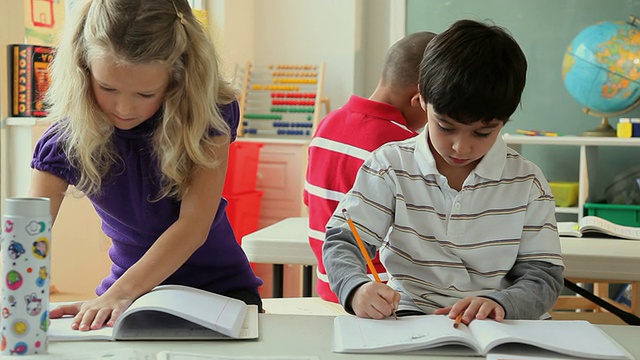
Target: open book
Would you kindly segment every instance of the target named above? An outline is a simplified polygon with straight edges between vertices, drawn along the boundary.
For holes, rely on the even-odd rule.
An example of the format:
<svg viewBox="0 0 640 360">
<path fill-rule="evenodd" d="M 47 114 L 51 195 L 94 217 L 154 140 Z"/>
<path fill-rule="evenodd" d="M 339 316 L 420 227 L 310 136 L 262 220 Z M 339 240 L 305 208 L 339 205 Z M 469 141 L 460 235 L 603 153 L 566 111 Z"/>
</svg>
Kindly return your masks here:
<svg viewBox="0 0 640 360">
<path fill-rule="evenodd" d="M 333 351 L 347 353 L 383 353 L 413 351 L 438 348 L 446 355 L 448 350 L 460 352 L 466 348 L 468 354 L 485 356 L 495 348 L 500 351 L 502 344 L 523 344 L 566 355 L 595 359 L 632 359 L 631 355 L 595 326 L 586 321 L 522 320 L 506 320 L 502 322 L 491 320 L 473 320 L 469 326 L 461 325 L 457 328 L 453 327 L 454 320 L 444 315 L 433 315 L 401 317 L 397 320 L 390 318 L 379 320 L 361 318 L 349 315 L 343 315 L 335 317 L 334 326 Z"/>
<path fill-rule="evenodd" d="M 615 237 L 627 239 L 640 240 L 640 228 L 620 225 L 611 222 L 605 219 L 595 216 L 586 216 L 581 219 L 579 223 L 573 222 L 558 222 L 558 231 L 560 236 L 569 236 L 578 237 L 587 236 L 586 233 L 594 233 L 594 235 L 607 235 Z"/>
<path fill-rule="evenodd" d="M 178 285 L 161 285 L 138 298 L 117 320 L 113 327 L 103 326 L 100 330 L 80 331 L 71 329 L 72 316 L 52 320 L 47 332 L 49 341 L 113 340 L 198 340 L 221 339 L 258 339 L 258 310 L 256 305 L 246 305 L 243 301 L 194 288 Z"/>
</svg>

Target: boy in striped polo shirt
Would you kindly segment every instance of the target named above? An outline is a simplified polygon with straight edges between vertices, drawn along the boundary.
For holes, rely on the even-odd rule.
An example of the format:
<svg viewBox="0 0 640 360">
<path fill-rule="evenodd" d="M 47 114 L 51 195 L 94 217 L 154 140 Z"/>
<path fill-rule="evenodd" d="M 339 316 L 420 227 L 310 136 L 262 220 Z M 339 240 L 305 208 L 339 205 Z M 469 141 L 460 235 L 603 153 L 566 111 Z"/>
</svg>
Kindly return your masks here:
<svg viewBox="0 0 640 360">
<path fill-rule="evenodd" d="M 330 289 L 322 259 L 322 251 L 325 227 L 340 200 L 352 186 L 358 170 L 371 151 L 388 142 L 404 140 L 416 136 L 426 123 L 425 113 L 419 101 L 418 82 L 418 69 L 427 43 L 436 35 L 430 32 L 418 32 L 406 36 L 392 45 L 387 52 L 378 86 L 368 99 L 353 95 L 346 104 L 327 115 L 321 122 L 308 148 L 308 162 L 304 193 L 304 202 L 308 206 L 309 218 L 309 243 L 318 261 L 316 291 L 321 298 L 328 301 L 339 302 L 336 296 Z M 377 257 L 373 261 L 378 272 L 386 280 L 385 270 Z"/>
<path fill-rule="evenodd" d="M 353 187 L 341 201 L 327 225 L 323 259 L 331 287 L 346 310 L 362 317 L 385 318 L 396 309 L 398 314 L 446 314 L 453 319 L 462 313 L 462 322 L 467 324 L 474 319 L 539 319 L 550 309 L 563 287 L 563 266 L 555 217 L 555 203 L 547 181 L 538 167 L 507 147 L 500 135 L 500 130 L 519 105 L 526 78 L 527 61 L 518 44 L 503 28 L 470 20 L 459 20 L 429 43 L 420 67 L 420 100 L 427 113 L 428 122 L 423 132 L 414 138 L 385 145 L 375 151 L 359 170 Z M 348 211 L 371 257 L 377 250 L 390 278 L 387 284 L 373 282 L 366 275 L 366 265 L 343 214 L 343 208 Z"/>
</svg>

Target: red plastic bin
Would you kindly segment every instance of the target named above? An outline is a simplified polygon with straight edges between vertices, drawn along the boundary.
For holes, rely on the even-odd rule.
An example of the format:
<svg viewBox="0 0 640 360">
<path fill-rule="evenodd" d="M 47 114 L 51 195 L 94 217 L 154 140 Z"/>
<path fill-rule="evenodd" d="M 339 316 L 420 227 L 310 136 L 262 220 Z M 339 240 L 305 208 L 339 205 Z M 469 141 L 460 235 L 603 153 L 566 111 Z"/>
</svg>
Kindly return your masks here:
<svg viewBox="0 0 640 360">
<path fill-rule="evenodd" d="M 230 195 L 241 194 L 254 191 L 256 190 L 257 176 L 260 149 L 264 143 L 236 141 L 230 144 L 228 164 L 227 172 L 223 189 L 223 195 Z"/>
<path fill-rule="evenodd" d="M 252 191 L 242 194 L 226 195 L 225 198 L 227 199 L 228 203 L 226 210 L 227 214 L 237 240 L 240 244 L 243 236 L 255 231 L 258 230 L 258 223 L 260 212 L 260 203 L 263 193 L 262 191 Z"/>
</svg>

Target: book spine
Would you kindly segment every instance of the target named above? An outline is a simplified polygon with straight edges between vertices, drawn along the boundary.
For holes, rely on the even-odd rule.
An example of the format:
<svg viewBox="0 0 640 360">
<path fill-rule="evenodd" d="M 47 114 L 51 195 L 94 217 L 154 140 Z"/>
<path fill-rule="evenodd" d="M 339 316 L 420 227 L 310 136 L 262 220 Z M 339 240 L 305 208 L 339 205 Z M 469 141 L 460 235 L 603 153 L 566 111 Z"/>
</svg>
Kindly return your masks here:
<svg viewBox="0 0 640 360">
<path fill-rule="evenodd" d="M 10 116 L 15 117 L 45 117 L 47 114 L 44 104 L 44 96 L 49 86 L 49 74 L 48 69 L 53 57 L 53 49 L 50 47 L 25 44 L 12 44 L 8 46 L 9 86 Z"/>
</svg>

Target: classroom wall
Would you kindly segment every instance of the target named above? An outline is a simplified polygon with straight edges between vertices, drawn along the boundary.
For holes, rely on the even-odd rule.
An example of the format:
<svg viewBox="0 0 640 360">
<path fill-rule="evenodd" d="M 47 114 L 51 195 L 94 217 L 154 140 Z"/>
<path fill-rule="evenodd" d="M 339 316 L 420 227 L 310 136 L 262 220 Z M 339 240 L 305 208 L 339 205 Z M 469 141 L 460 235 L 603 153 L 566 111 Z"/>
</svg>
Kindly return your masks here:
<svg viewBox="0 0 640 360">
<path fill-rule="evenodd" d="M 107 252 L 111 241 L 103 234 L 100 228 L 100 222 L 91 205 L 86 198 L 81 198 L 70 196 L 64 201 L 52 231 L 52 260 L 50 273 L 52 286 L 56 289 L 77 299 L 85 299 L 93 296 L 95 286 L 108 274 L 110 263 Z M 0 115 L 3 119 L 8 115 L 7 72 L 7 62 L 6 45 L 13 43 L 23 43 L 25 39 L 25 1 L 13 0 L 0 0 Z M 2 172 L 0 178 L 2 192 L 1 201 L 4 210 L 4 199 L 8 196 L 23 196 L 27 193 L 11 193 L 7 184 L 8 174 L 12 170 L 7 161 L 8 155 L 6 145 L 6 128 L 0 131 L 2 135 L 0 142 L 0 153 L 2 160 Z M 45 129 L 46 125 L 34 126 L 32 138 L 36 140 Z M 20 188 L 27 188 L 31 179 L 27 178 L 21 181 Z M 82 231 L 78 231 L 80 223 Z M 90 269 L 89 273 L 84 269 Z"/>
<path fill-rule="evenodd" d="M 233 1 L 223 0 L 209 0 L 206 4 L 209 20 L 209 29 L 218 51 L 218 55 L 225 72 L 228 76 L 233 77 L 236 70 L 236 65 L 244 66 L 246 62 L 254 60 L 254 33 L 255 29 L 254 20 L 255 17 L 254 0 L 237 0 Z"/>
<path fill-rule="evenodd" d="M 368 97 L 377 84 L 383 58 L 387 49 L 396 39 L 390 25 L 390 15 L 394 1 L 388 0 L 270 0 L 209 0 L 207 4 L 213 36 L 218 39 L 220 57 L 231 75 L 236 64 L 243 66 L 248 60 L 254 64 L 287 63 L 326 63 L 324 93 L 329 98 L 332 110 L 345 103 L 352 94 Z"/>
<path fill-rule="evenodd" d="M 380 0 L 328 0 L 319 2 L 314 0 L 206 0 L 211 35 L 218 46 L 218 54 L 225 73 L 230 77 L 234 75 L 237 64 L 244 66 L 248 60 L 254 63 L 326 63 L 324 96 L 329 98 L 332 110 L 344 104 L 353 93 L 367 98 L 376 87 L 379 76 L 382 60 L 387 49 L 396 38 L 390 26 L 390 16 L 402 1 Z M 24 41 L 24 5 L 27 0 L 0 1 L 2 52 L 0 58 L 0 115 L 4 118 L 7 112 L 6 80 L 6 60 L 5 45 L 9 43 L 19 43 Z M 2 171 L 7 172 L 6 153 L 3 148 Z M 7 190 L 7 184 L 2 183 L 2 191 Z"/>
<path fill-rule="evenodd" d="M 389 19 L 390 0 L 329 0 L 320 2 L 313 0 L 205 0 L 211 34 L 218 48 L 218 54 L 225 73 L 232 77 L 237 63 L 243 66 L 248 61 L 255 63 L 317 63 L 322 62 L 326 63 L 325 94 L 331 100 L 332 109 L 341 106 L 352 93 L 367 97 L 376 86 L 383 56 L 391 42 Z M 86 199 L 66 199 L 54 230 L 55 237 L 66 241 L 55 242 L 57 259 L 55 266 L 70 265 L 68 269 L 55 268 L 56 284 L 64 292 L 90 292 L 99 279 L 87 278 L 81 284 L 71 276 L 77 268 L 92 267 L 100 270 L 99 278 L 108 266 L 103 266 L 108 241 L 99 229 L 99 222 Z M 0 110 L 3 119 L 7 113 L 5 45 L 9 43 L 20 43 L 24 41 L 24 3 L 30 0 L 0 0 L 0 41 L 2 52 L 0 59 Z M 80 233 L 73 226 L 79 216 L 92 218 L 83 220 L 88 230 Z M 81 261 L 62 261 L 63 254 L 82 253 Z M 6 152 L 1 148 L 2 158 L 6 157 Z M 30 179 L 26 178 L 21 183 L 28 184 Z M 64 284 L 60 279 L 74 281 Z M 4 171 L 1 179 L 7 179 Z M 70 224 L 67 232 L 65 223 Z M 76 241 L 72 236 L 80 237 Z"/>
<path fill-rule="evenodd" d="M 527 57 L 529 65 L 527 85 L 523 95 L 522 106 L 513 116 L 511 122 L 506 125 L 504 132 L 514 133 L 516 129 L 537 129 L 577 135 L 598 125 L 601 119 L 583 113 L 581 107 L 567 92 L 562 81 L 561 66 L 564 53 L 573 38 L 583 29 L 599 21 L 627 21 L 630 15 L 640 16 L 640 0 L 489 0 L 406 0 L 406 32 L 410 33 L 423 30 L 441 32 L 456 20 L 463 18 L 479 20 L 487 19 L 507 28 L 519 43 Z M 574 147 L 535 147 L 523 149 L 524 155 L 538 164 L 550 180 L 577 181 L 578 165 L 578 149 Z M 616 174 L 633 165 L 640 165 L 640 148 L 603 148 L 599 150 L 598 174 Z M 592 180 L 591 193 L 598 197 L 602 194 L 601 190 L 611 180 L 609 176 Z M 640 107 L 636 109 L 624 117 L 640 117 Z M 608 120 L 615 127 L 617 117 Z"/>
<path fill-rule="evenodd" d="M 8 87 L 7 60 L 6 45 L 13 43 L 19 43 L 23 42 L 24 36 L 24 27 L 23 23 L 24 11 L 24 6 L 22 1 L 3 1 L 0 13 L 0 119 L 4 119 L 9 114 L 8 101 Z M 6 140 L 6 131 L 3 127 L 0 131 L 0 196 L 1 202 L 0 209 L 4 209 L 4 199 L 8 187 L 5 181 L 6 175 L 9 170 L 5 148 Z"/>
</svg>

